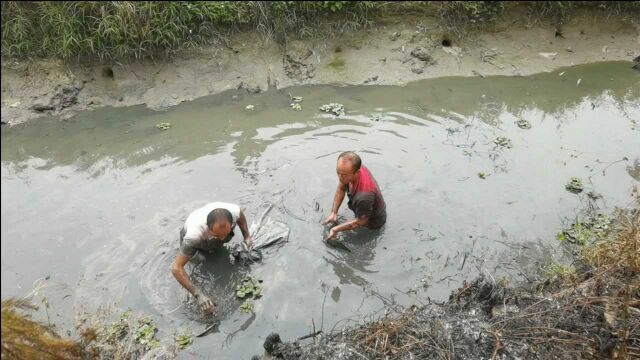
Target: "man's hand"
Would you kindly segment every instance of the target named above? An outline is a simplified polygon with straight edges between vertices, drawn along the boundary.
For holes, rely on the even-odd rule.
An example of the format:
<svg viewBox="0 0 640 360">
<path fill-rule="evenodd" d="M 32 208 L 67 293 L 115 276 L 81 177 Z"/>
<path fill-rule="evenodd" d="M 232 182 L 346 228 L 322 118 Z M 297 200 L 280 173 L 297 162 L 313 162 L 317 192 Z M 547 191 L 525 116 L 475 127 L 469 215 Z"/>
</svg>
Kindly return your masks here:
<svg viewBox="0 0 640 360">
<path fill-rule="evenodd" d="M 251 250 L 252 249 L 254 244 L 252 238 L 250 237 L 246 239 L 245 240 L 245 244 L 247 248 L 247 250 Z"/>
<path fill-rule="evenodd" d="M 336 238 L 337 234 L 337 231 L 332 228 L 331 230 L 330 228 L 329 234 L 325 240 L 326 241 L 328 241 Z"/>
<path fill-rule="evenodd" d="M 336 223 L 337 221 L 337 215 L 335 212 L 331 212 L 327 218 L 323 223 L 323 225 L 326 225 L 332 223 Z"/>
<path fill-rule="evenodd" d="M 204 294 L 198 289 L 197 288 L 193 295 L 195 296 L 199 306 L 201 310 L 207 313 L 212 313 L 215 309 L 215 304 L 209 297 Z"/>
</svg>

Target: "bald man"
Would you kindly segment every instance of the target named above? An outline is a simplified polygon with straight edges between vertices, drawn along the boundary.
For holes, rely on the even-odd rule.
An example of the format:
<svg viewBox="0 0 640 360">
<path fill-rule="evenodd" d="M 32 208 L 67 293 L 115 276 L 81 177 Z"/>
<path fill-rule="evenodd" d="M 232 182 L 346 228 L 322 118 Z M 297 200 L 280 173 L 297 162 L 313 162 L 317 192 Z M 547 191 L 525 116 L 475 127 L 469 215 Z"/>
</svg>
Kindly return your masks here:
<svg viewBox="0 0 640 360">
<path fill-rule="evenodd" d="M 355 218 L 332 228 L 328 236 L 325 240 L 330 240 L 335 238 L 340 231 L 352 230 L 362 226 L 372 229 L 377 229 L 383 226 L 386 221 L 386 206 L 377 183 L 367 168 L 362 165 L 361 159 L 355 152 L 344 152 L 338 157 L 336 170 L 339 182 L 337 187 L 331 212 L 323 224 L 333 224 L 337 223 L 337 213 L 347 193 L 349 199 L 348 206 L 355 214 Z"/>
</svg>

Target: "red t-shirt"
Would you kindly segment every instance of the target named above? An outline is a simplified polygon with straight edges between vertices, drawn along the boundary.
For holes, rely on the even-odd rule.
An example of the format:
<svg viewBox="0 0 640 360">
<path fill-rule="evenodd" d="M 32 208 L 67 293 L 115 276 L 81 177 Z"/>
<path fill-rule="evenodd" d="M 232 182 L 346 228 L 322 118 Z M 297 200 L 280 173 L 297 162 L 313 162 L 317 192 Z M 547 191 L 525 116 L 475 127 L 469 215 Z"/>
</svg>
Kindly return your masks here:
<svg viewBox="0 0 640 360">
<path fill-rule="evenodd" d="M 381 227 L 386 221 L 386 205 L 383 198 L 377 183 L 369 171 L 365 166 L 361 166 L 359 173 L 355 181 L 348 186 L 347 193 L 349 199 L 348 206 L 354 212 L 356 217 L 368 216 L 369 220 L 365 226 L 373 229 Z"/>
</svg>

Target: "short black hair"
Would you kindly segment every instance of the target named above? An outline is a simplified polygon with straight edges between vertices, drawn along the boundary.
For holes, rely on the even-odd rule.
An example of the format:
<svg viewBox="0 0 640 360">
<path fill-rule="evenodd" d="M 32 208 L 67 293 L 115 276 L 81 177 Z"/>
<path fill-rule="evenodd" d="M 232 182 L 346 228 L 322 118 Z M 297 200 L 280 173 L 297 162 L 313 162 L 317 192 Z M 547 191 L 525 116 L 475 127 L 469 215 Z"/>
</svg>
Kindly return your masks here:
<svg viewBox="0 0 640 360">
<path fill-rule="evenodd" d="M 338 160 L 344 158 L 351 163 L 356 171 L 360 169 L 361 165 L 361 159 L 355 152 L 351 151 L 345 151 L 339 155 Z"/>
<path fill-rule="evenodd" d="M 231 225 L 233 221 L 232 214 L 227 210 L 222 208 L 218 208 L 213 210 L 208 214 L 207 219 L 207 225 L 210 229 L 215 223 L 227 222 Z"/>
</svg>

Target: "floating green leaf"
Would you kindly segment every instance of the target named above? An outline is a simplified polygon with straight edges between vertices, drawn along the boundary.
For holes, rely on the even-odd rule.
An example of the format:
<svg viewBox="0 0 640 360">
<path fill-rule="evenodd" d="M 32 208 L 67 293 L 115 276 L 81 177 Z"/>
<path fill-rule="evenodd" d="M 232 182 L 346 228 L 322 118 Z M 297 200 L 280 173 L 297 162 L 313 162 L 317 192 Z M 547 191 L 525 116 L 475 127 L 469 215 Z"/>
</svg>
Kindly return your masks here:
<svg viewBox="0 0 640 360">
<path fill-rule="evenodd" d="M 157 329 L 150 318 L 141 318 L 143 319 L 138 320 L 139 326 L 136 331 L 134 336 L 135 340 L 144 345 L 150 343 L 154 339 Z"/>
<path fill-rule="evenodd" d="M 261 294 L 261 288 L 259 284 L 263 281 L 258 280 L 253 277 L 249 275 L 242 279 L 241 283 L 235 287 L 236 291 L 236 297 L 243 299 L 248 296 L 250 296 L 254 298 L 258 298 Z"/>
<path fill-rule="evenodd" d="M 248 313 L 252 312 L 254 308 L 254 304 L 249 301 L 245 301 L 240 307 L 240 311 L 244 313 Z"/>
<path fill-rule="evenodd" d="M 494 142 L 497 145 L 503 148 L 507 148 L 508 149 L 512 148 L 512 144 L 510 139 L 502 136 L 499 137 L 498 136 Z"/>
<path fill-rule="evenodd" d="M 531 125 L 527 120 L 521 119 L 517 121 L 516 122 L 517 126 L 522 129 L 530 129 L 531 127 Z"/>
<path fill-rule="evenodd" d="M 337 116 L 344 116 L 345 114 L 345 110 L 343 105 L 339 103 L 328 103 L 330 104 L 321 105 L 320 110 L 324 112 L 331 113 Z"/>
<path fill-rule="evenodd" d="M 193 343 L 193 339 L 192 335 L 188 334 L 180 334 L 176 336 L 175 341 L 176 347 L 181 350 L 187 347 Z"/>
<path fill-rule="evenodd" d="M 158 123 L 157 125 L 156 123 L 156 128 L 163 130 L 167 130 L 171 128 L 171 124 L 169 123 Z"/>
</svg>

